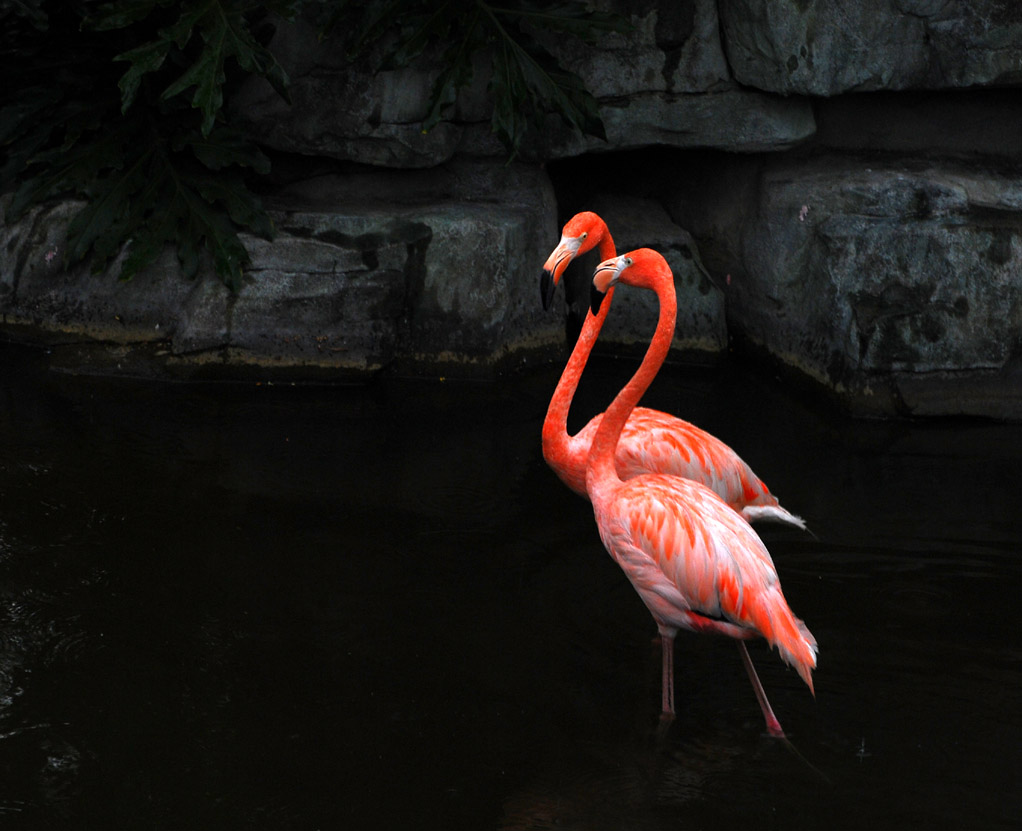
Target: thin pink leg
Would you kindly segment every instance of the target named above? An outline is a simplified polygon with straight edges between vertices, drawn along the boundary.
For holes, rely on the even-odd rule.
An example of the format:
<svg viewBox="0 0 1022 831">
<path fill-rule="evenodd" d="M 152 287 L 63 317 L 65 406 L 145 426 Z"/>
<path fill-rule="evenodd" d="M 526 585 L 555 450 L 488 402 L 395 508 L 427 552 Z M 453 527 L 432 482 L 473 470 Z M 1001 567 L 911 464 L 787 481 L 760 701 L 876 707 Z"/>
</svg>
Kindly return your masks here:
<svg viewBox="0 0 1022 831">
<path fill-rule="evenodd" d="M 662 652 L 662 714 L 673 717 L 675 713 L 674 704 L 673 636 L 661 634 Z"/>
<path fill-rule="evenodd" d="M 784 737 L 784 732 L 770 705 L 760 681 L 749 656 L 743 640 L 736 640 L 745 667 L 748 674 L 758 701 L 765 717 L 767 730 L 771 736 Z"/>
</svg>

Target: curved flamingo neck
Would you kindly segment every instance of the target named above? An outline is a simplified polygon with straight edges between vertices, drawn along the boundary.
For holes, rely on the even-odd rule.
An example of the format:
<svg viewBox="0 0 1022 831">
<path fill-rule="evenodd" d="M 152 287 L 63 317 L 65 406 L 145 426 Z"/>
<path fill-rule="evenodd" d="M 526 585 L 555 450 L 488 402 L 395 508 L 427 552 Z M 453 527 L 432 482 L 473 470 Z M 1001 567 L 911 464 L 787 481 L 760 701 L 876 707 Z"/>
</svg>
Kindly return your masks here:
<svg viewBox="0 0 1022 831">
<path fill-rule="evenodd" d="M 657 326 L 649 347 L 637 371 L 615 398 L 604 414 L 591 446 L 587 462 L 586 485 L 591 498 L 594 494 L 594 488 L 601 484 L 620 483 L 614 460 L 616 446 L 628 417 L 650 385 L 666 359 L 672 342 L 676 322 L 677 306 L 672 275 L 668 267 L 666 274 L 658 270 L 648 285 L 644 279 L 642 285 L 655 291 L 658 297 L 660 308 Z"/>
<path fill-rule="evenodd" d="M 569 453 L 568 442 L 567 422 L 571 404 L 585 366 L 609 311 L 612 292 L 608 292 L 601 306 L 600 313 L 595 315 L 588 310 L 582 329 L 555 389 L 542 428 L 543 455 L 548 461 L 566 458 Z M 598 251 L 601 261 L 614 257 L 616 253 L 612 237 L 604 224 L 598 239 Z"/>
</svg>

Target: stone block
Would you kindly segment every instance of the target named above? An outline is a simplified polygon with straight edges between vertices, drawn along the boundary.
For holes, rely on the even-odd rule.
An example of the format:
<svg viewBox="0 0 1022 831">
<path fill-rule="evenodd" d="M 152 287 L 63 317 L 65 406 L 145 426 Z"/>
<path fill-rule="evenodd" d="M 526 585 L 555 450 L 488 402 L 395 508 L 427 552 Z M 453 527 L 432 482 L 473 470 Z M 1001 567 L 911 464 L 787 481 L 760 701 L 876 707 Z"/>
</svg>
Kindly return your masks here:
<svg viewBox="0 0 1022 831">
<path fill-rule="evenodd" d="M 729 318 L 735 328 L 782 362 L 795 366 L 845 398 L 852 409 L 875 413 L 914 412 L 907 391 L 935 412 L 934 396 L 923 394 L 928 377 L 947 393 L 947 378 L 964 381 L 948 398 L 944 413 L 981 413 L 989 404 L 970 398 L 969 385 L 984 377 L 982 398 L 989 398 L 989 378 L 1011 371 L 1022 359 L 1022 186 L 1015 177 L 943 164 L 872 164 L 829 158 L 802 164 L 785 161 L 768 165 L 760 182 L 758 206 L 743 236 L 743 270 L 731 283 L 728 294 Z M 1022 392 L 1005 384 L 1003 394 L 1018 401 L 1000 408 L 1022 407 Z"/>
<path fill-rule="evenodd" d="M 232 295 L 206 265 L 195 280 L 184 279 L 171 249 L 129 283 L 116 280 L 117 262 L 102 274 L 90 274 L 85 264 L 66 269 L 62 260 L 68 224 L 79 205 L 70 201 L 35 209 L 18 222 L 3 225 L 6 257 L 0 269 L 0 328 L 11 337 L 46 344 L 76 343 L 93 347 L 91 359 L 79 348 L 83 368 L 147 345 L 156 365 L 182 376 L 198 371 L 232 378 L 242 366 L 279 371 L 294 378 L 313 371 L 326 378 L 362 377 L 390 364 L 474 373 L 482 367 L 488 373 L 511 356 L 532 349 L 553 349 L 563 336 L 559 322 L 542 311 L 537 285 L 539 269 L 555 236 L 553 196 L 546 175 L 535 166 L 461 164 L 396 179 L 386 171 L 291 182 L 269 206 L 279 233 L 273 242 L 242 235 L 253 262 L 238 293 Z"/>
<path fill-rule="evenodd" d="M 598 213 L 607 223 L 619 254 L 641 247 L 653 248 L 664 256 L 674 273 L 678 312 L 673 348 L 699 360 L 714 360 L 727 349 L 727 328 L 723 293 L 703 267 L 697 245 L 688 232 L 673 222 L 663 207 L 655 200 L 633 196 L 605 195 L 596 198 L 585 207 Z M 651 339 L 659 311 L 655 293 L 622 286 L 614 294 L 613 307 L 601 332 L 597 348 L 601 351 L 626 347 L 639 351 L 644 349 Z M 588 307 L 592 273 L 599 260 L 595 251 L 573 263 L 565 277 L 565 295 L 574 320 L 579 326 Z"/>
<path fill-rule="evenodd" d="M 737 88 L 731 83 L 721 47 L 716 7 L 712 0 L 688 0 L 662 7 L 616 1 L 602 5 L 630 19 L 635 28 L 627 33 L 603 33 L 593 45 L 569 36 L 536 33 L 571 72 L 578 74 L 598 102 L 608 141 L 576 133 L 552 115 L 546 129 L 528 137 L 521 150 L 523 158 L 540 161 L 599 151 L 659 145 L 678 147 L 713 147 L 744 152 L 769 151 L 790 147 L 812 135 L 815 128 L 811 106 L 806 100 L 782 99 Z M 488 94 L 489 55 L 478 55 L 472 83 L 441 122 L 425 134 L 421 129 L 433 83 L 443 66 L 438 50 L 428 51 L 411 67 L 371 74 L 368 62 L 347 62 L 332 39 L 320 40 L 313 26 L 300 22 L 279 27 L 270 47 L 291 76 L 290 107 L 262 79 L 249 79 L 232 99 L 232 115 L 262 143 L 282 151 L 402 169 L 427 168 L 443 164 L 456 155 L 503 159 L 508 153 L 492 133 L 490 122 L 492 108 Z"/>
<path fill-rule="evenodd" d="M 720 0 L 719 7 L 725 50 L 735 79 L 746 86 L 783 95 L 835 96 L 841 93 L 881 90 L 940 89 L 1012 85 L 1022 83 L 1022 5 L 1001 0 L 861 0 L 845 3 L 828 0 L 800 0 L 796 2 L 764 2 L 760 0 Z"/>
</svg>

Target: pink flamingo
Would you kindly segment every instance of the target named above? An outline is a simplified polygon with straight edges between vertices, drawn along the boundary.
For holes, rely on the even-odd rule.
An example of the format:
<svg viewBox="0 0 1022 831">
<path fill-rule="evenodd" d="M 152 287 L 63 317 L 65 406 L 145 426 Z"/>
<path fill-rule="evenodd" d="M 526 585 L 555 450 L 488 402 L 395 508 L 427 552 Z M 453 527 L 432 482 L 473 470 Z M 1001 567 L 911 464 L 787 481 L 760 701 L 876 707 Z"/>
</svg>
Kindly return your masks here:
<svg viewBox="0 0 1022 831">
<path fill-rule="evenodd" d="M 692 424 L 660 411 L 637 406 L 628 418 L 616 450 L 616 463 L 621 476 L 626 479 L 648 472 L 669 473 L 702 482 L 712 489 L 750 521 L 769 520 L 790 524 L 805 530 L 805 522 L 783 508 L 758 476 L 728 445 Z M 588 312 L 582 329 L 552 397 L 542 429 L 543 457 L 563 482 L 576 493 L 586 497 L 585 464 L 592 440 L 603 416 L 598 414 L 576 435 L 570 436 L 567 431 L 568 414 L 584 368 L 607 315 L 613 291 L 611 286 L 598 314 Z M 561 239 L 543 266 L 541 289 L 544 305 L 548 307 L 561 276 L 572 259 L 598 246 L 601 261 L 616 256 L 614 243 L 604 221 L 592 211 L 577 214 L 564 226 Z"/>
<path fill-rule="evenodd" d="M 744 639 L 763 635 L 813 691 L 811 673 L 816 664 L 817 642 L 802 622 L 794 616 L 785 599 L 769 552 L 748 523 L 704 484 L 678 476 L 654 472 L 622 480 L 615 463 L 615 449 L 630 413 L 657 373 L 668 353 L 677 316 L 673 276 L 664 258 L 650 249 L 640 249 L 602 262 L 593 274 L 593 311 L 617 281 L 656 291 L 661 306 L 656 331 L 639 369 L 607 409 L 593 439 L 586 466 L 586 485 L 604 546 L 626 574 L 657 623 L 662 643 L 662 712 L 669 717 L 674 715 L 673 641 L 678 629 L 721 634 L 736 638 L 771 734 L 784 736 L 745 651 Z"/>
</svg>

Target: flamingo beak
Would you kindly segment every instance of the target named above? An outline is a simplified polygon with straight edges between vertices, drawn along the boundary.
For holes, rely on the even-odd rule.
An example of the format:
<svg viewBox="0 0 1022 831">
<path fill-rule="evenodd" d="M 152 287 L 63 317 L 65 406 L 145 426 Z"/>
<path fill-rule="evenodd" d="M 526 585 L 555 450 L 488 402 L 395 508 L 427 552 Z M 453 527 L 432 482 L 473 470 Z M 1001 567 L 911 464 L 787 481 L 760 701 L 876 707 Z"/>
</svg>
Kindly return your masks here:
<svg viewBox="0 0 1022 831">
<path fill-rule="evenodd" d="M 541 275 L 541 299 L 545 310 L 550 307 L 558 284 L 564 271 L 577 254 L 582 242 L 581 237 L 570 237 L 562 236 L 561 240 L 551 253 L 543 267 Z"/>
<path fill-rule="evenodd" d="M 551 272 L 544 268 L 541 274 L 541 298 L 544 311 L 548 310 L 553 300 L 556 289 L 556 281 Z"/>
<path fill-rule="evenodd" d="M 616 282 L 625 265 L 625 259 L 622 255 L 601 262 L 594 271 L 590 294 L 590 302 L 592 314 L 598 314 L 600 307 L 605 296 Z"/>
</svg>

